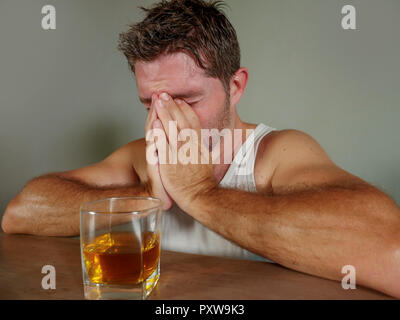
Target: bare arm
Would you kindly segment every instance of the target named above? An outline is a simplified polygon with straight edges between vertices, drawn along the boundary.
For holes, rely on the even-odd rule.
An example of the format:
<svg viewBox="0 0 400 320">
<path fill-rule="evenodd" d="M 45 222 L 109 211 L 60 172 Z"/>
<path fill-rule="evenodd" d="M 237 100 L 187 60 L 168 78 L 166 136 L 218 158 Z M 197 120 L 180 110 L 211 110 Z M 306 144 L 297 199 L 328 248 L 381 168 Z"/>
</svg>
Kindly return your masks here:
<svg viewBox="0 0 400 320">
<path fill-rule="evenodd" d="M 15 198 L 9 203 L 3 216 L 2 225 L 3 230 L 8 233 L 21 233 L 48 236 L 73 236 L 79 234 L 79 208 L 82 203 L 108 197 L 119 196 L 148 195 L 147 187 L 141 185 L 132 163 L 132 158 L 138 151 L 134 141 L 121 148 L 99 163 L 75 170 L 64 172 L 47 174 L 43 176 L 35 178 L 29 182 Z"/>
<path fill-rule="evenodd" d="M 215 188 L 198 196 L 183 209 L 202 223 L 227 238 L 256 253 L 292 269 L 339 281 L 344 275 L 340 273 L 344 265 L 353 265 L 356 269 L 357 283 L 368 286 L 400 298 L 400 210 L 390 198 L 372 186 L 334 165 L 315 141 L 305 135 L 291 132 L 279 145 L 282 151 L 275 149 L 277 158 L 281 159 L 272 179 L 274 191 L 272 195 L 259 194 L 230 189 Z"/>
</svg>

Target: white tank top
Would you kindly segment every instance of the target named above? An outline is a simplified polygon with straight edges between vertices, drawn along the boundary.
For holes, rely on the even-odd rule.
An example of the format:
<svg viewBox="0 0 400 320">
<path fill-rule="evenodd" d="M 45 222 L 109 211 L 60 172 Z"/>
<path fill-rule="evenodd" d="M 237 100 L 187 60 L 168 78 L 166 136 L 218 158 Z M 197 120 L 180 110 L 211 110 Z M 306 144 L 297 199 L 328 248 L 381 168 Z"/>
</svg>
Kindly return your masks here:
<svg viewBox="0 0 400 320">
<path fill-rule="evenodd" d="M 183 212 L 175 203 L 171 209 L 163 213 L 162 234 L 162 249 L 180 252 L 198 254 L 255 260 L 269 261 L 269 260 L 255 254 L 226 239 L 203 225 L 189 215 Z M 242 145 L 236 154 L 228 170 L 219 185 L 223 187 L 233 188 L 251 192 L 257 192 L 254 173 L 255 156 L 262 138 L 275 129 L 263 124 L 259 124 Z M 239 168 L 247 171 L 241 171 L 240 175 L 237 174 Z"/>
</svg>

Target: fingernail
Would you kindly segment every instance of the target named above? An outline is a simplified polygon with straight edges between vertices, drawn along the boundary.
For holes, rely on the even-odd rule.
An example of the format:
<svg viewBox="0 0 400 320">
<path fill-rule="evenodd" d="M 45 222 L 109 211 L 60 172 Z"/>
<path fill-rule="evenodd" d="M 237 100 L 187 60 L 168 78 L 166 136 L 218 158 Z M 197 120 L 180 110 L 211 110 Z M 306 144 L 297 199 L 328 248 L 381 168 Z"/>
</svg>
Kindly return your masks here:
<svg viewBox="0 0 400 320">
<path fill-rule="evenodd" d="M 151 99 L 152 100 L 151 103 L 152 105 L 156 102 L 158 97 L 157 96 L 156 94 L 152 94 Z"/>
<path fill-rule="evenodd" d="M 160 99 L 158 99 L 157 102 L 158 107 L 162 108 L 166 105 L 164 105 L 164 101 Z"/>
<path fill-rule="evenodd" d="M 180 99 L 175 99 L 175 101 L 178 105 L 182 104 L 183 101 Z"/>
<path fill-rule="evenodd" d="M 153 128 L 161 128 L 161 124 L 160 119 L 159 121 L 158 119 L 154 121 L 153 124 Z"/>
<path fill-rule="evenodd" d="M 164 92 L 164 94 L 163 92 L 160 96 L 161 99 L 165 101 L 169 101 L 170 98 L 168 94 Z"/>
</svg>

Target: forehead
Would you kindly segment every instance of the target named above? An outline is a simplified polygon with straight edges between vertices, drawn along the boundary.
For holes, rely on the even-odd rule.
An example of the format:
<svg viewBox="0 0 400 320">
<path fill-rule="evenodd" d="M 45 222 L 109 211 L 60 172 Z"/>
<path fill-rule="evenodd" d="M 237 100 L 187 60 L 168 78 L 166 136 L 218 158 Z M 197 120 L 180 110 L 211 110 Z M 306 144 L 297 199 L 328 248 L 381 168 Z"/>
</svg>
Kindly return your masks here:
<svg viewBox="0 0 400 320">
<path fill-rule="evenodd" d="M 156 93 L 166 91 L 173 96 L 174 91 L 182 91 L 182 89 L 192 89 L 201 88 L 207 80 L 204 70 L 197 66 L 194 60 L 188 55 L 179 51 L 178 53 L 163 55 L 150 62 L 140 61 L 136 62 L 135 67 L 136 83 L 137 81 L 138 90 L 141 96 L 151 96 L 152 93 Z"/>
</svg>

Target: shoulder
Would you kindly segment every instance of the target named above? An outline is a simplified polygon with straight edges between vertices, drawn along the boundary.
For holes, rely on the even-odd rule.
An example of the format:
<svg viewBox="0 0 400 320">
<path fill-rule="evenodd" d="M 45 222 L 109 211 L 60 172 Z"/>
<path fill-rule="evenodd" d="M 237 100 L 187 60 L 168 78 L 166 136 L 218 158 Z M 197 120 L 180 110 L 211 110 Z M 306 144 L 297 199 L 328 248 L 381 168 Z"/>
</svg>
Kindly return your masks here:
<svg viewBox="0 0 400 320">
<path fill-rule="evenodd" d="M 146 171 L 145 162 L 145 144 L 146 142 L 144 138 L 134 140 L 122 146 L 114 152 L 106 159 L 116 164 L 125 165 L 131 167 L 132 169 L 142 182 L 148 178 L 145 175 Z"/>
<path fill-rule="evenodd" d="M 303 164 L 320 162 L 321 163 L 332 163 L 327 154 L 315 139 L 307 133 L 293 129 L 286 129 L 282 130 L 275 130 L 266 135 L 261 141 L 257 153 L 255 169 L 255 176 L 258 190 L 268 190 L 272 188 L 272 179 L 278 168 L 286 168 L 295 167 L 302 163 Z"/>
<path fill-rule="evenodd" d="M 288 160 L 289 158 L 293 158 L 298 161 L 302 158 L 318 158 L 322 160 L 328 160 L 329 158 L 327 154 L 317 140 L 310 135 L 302 131 L 293 129 L 287 129 L 283 130 L 275 131 L 265 137 L 260 144 L 260 146 L 262 153 L 273 161 L 275 166 L 279 165 L 280 162 Z"/>
<path fill-rule="evenodd" d="M 131 142 L 131 151 L 132 155 L 131 158 L 133 162 L 132 165 L 139 178 L 141 182 L 147 182 L 148 179 L 146 165 L 147 165 L 146 160 L 146 142 L 145 138 L 142 138 Z"/>
<path fill-rule="evenodd" d="M 140 156 L 142 152 L 144 155 L 145 147 L 145 139 L 143 138 L 141 139 L 135 140 L 125 144 L 112 153 L 108 158 L 119 159 L 124 161 L 125 162 L 133 162 L 132 164 L 134 163 L 136 158 Z"/>
<path fill-rule="evenodd" d="M 315 138 L 304 132 L 292 129 L 277 132 L 274 137 L 270 139 L 264 152 L 269 154 L 271 170 L 271 189 L 276 193 L 298 190 L 303 190 L 311 187 L 333 185 L 355 185 L 366 184 L 366 182 L 337 166 L 330 158 L 327 153 L 317 141 Z"/>
<path fill-rule="evenodd" d="M 285 129 L 283 130 L 279 130 L 273 131 L 274 135 L 273 133 L 268 141 L 269 145 L 273 147 L 277 147 L 287 145 L 297 145 L 299 142 L 308 144 L 312 144 L 317 143 L 315 139 L 310 135 L 302 131 L 294 129 Z"/>
</svg>

